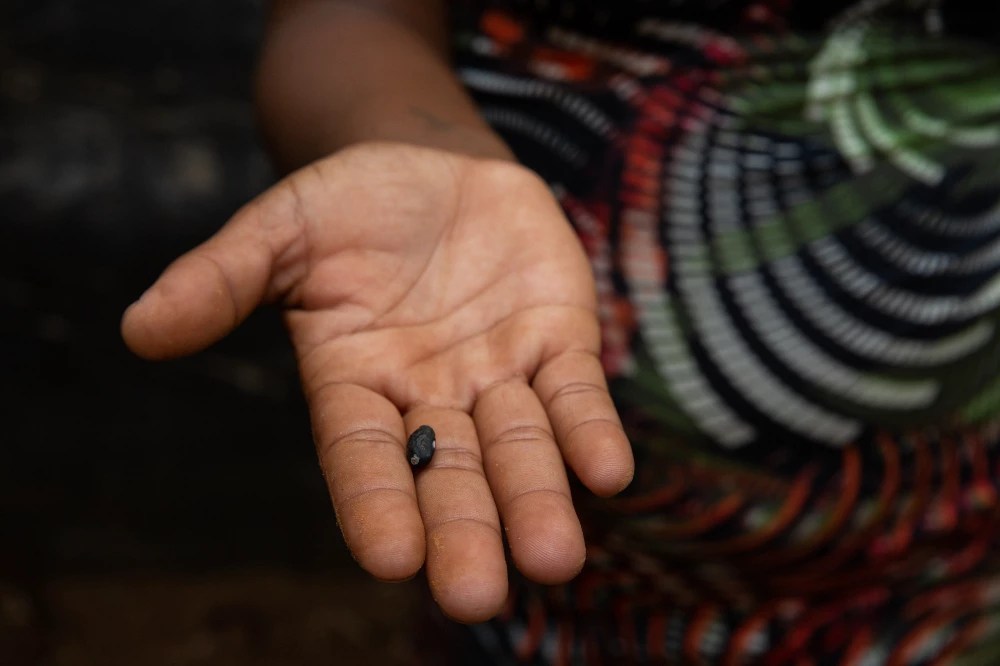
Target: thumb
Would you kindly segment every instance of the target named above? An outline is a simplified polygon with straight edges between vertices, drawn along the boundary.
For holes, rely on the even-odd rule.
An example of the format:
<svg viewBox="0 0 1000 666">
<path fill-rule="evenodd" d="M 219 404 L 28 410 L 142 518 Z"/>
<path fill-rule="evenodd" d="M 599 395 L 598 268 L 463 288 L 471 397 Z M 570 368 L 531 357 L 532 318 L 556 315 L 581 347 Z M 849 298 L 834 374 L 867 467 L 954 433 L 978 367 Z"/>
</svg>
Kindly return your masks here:
<svg viewBox="0 0 1000 666">
<path fill-rule="evenodd" d="M 274 284 L 288 284 L 288 276 L 279 277 L 279 258 L 286 257 L 299 232 L 292 205 L 281 205 L 284 198 L 273 192 L 245 206 L 212 238 L 174 261 L 145 293 L 125 311 L 121 324 L 121 333 L 128 347 L 139 356 L 153 360 L 173 358 L 200 351 L 225 336 L 243 321 L 264 299 L 274 297 Z"/>
</svg>

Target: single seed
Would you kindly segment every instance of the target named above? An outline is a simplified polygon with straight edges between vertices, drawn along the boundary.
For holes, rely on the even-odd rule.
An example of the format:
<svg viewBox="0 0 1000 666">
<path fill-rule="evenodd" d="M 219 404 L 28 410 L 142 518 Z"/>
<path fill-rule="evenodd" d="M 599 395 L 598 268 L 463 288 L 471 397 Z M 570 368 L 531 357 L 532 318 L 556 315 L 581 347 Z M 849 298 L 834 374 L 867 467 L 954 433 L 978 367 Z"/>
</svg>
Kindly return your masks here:
<svg viewBox="0 0 1000 666">
<path fill-rule="evenodd" d="M 407 444 L 407 454 L 410 464 L 415 467 L 428 463 L 433 456 L 436 446 L 436 436 L 434 430 L 429 426 L 425 425 L 421 425 L 409 436 Z"/>
</svg>

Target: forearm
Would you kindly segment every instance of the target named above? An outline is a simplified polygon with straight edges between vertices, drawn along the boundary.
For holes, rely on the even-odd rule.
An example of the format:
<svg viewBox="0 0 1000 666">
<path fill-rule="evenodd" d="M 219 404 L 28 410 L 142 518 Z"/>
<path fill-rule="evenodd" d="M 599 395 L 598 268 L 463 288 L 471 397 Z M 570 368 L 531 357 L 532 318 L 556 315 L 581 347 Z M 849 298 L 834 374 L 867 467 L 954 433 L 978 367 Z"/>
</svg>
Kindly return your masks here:
<svg viewBox="0 0 1000 666">
<path fill-rule="evenodd" d="M 485 123 L 451 71 L 446 55 L 443 8 L 438 0 L 285 0 L 276 3 L 261 57 L 258 78 L 258 110 L 264 134 L 280 166 L 292 169 L 357 142 L 381 140 L 411 143 L 485 157 L 512 159 L 509 149 Z"/>
</svg>

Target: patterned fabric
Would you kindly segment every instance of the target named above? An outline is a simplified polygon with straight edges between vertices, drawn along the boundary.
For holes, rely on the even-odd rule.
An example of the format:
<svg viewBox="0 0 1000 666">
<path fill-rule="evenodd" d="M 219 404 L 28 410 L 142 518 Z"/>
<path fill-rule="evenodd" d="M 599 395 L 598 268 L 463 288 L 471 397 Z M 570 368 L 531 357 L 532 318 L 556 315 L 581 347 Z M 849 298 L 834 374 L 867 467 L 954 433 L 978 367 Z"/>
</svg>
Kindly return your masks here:
<svg viewBox="0 0 1000 666">
<path fill-rule="evenodd" d="M 606 369 L 635 450 L 638 477 L 624 496 L 607 502 L 578 497 L 590 545 L 586 571 L 569 586 L 547 589 L 516 581 L 505 617 L 474 630 L 495 663 L 570 664 L 643 663 L 809 665 L 1000 664 L 1000 502 L 1000 81 L 1000 23 L 990 3 L 905 0 L 812 3 L 705 0 L 458 3 L 458 70 L 487 117 L 527 163 L 551 182 L 591 259 L 599 291 Z"/>
</svg>

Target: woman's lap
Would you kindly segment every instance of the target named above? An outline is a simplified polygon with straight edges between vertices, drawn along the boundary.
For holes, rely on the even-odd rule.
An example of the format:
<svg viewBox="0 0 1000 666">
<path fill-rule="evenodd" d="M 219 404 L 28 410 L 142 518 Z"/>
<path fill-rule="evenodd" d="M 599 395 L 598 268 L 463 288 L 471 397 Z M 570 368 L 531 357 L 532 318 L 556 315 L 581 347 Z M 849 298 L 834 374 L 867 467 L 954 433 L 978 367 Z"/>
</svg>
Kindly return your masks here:
<svg viewBox="0 0 1000 666">
<path fill-rule="evenodd" d="M 538 28 L 496 8 L 478 15 L 460 30 L 459 71 L 485 112 L 524 160 L 552 182 L 593 263 L 604 329 L 604 363 L 637 457 L 637 479 L 623 496 L 609 501 L 578 497 L 591 551 L 585 572 L 569 586 L 547 589 L 515 581 L 506 617 L 473 630 L 482 646 L 526 663 L 931 663 L 991 642 L 1000 577 L 997 555 L 1000 406 L 998 317 L 1000 261 L 1000 60 L 996 49 L 941 32 L 930 13 L 888 1 L 867 12 L 844 13 L 825 33 L 797 32 L 776 15 L 721 31 L 654 18 L 636 23 L 638 49 L 627 51 L 578 29 Z"/>
</svg>

